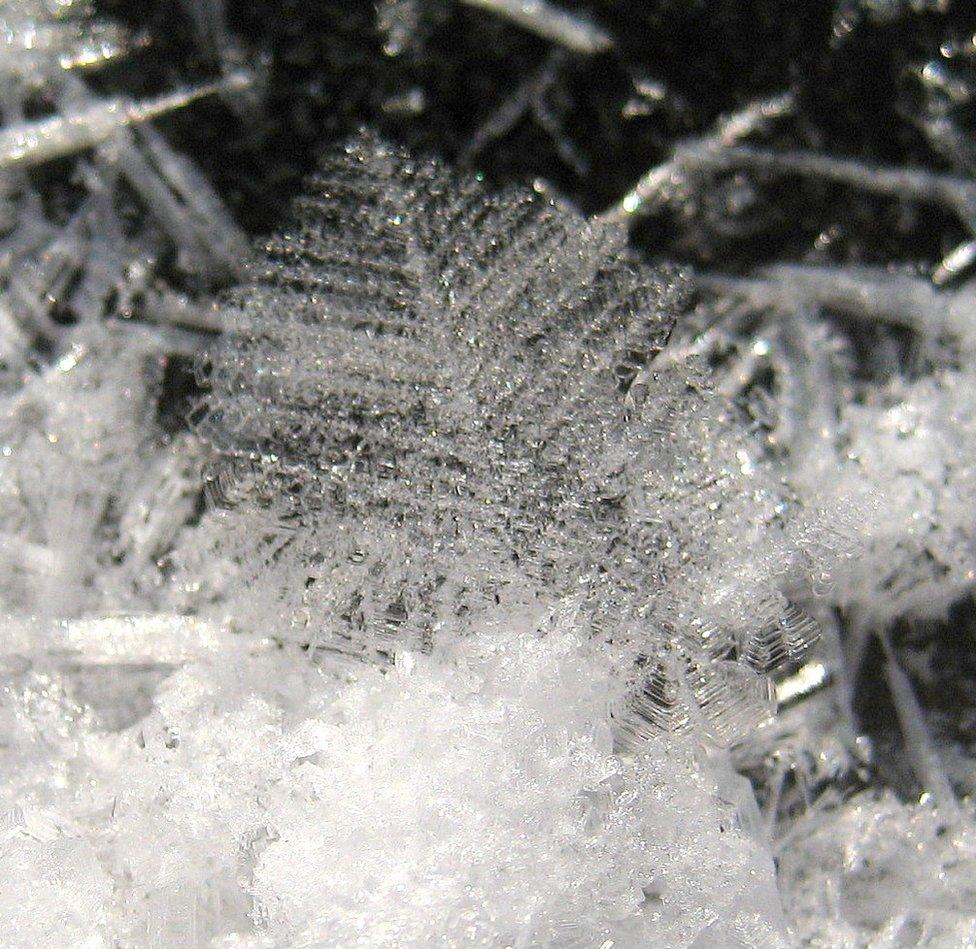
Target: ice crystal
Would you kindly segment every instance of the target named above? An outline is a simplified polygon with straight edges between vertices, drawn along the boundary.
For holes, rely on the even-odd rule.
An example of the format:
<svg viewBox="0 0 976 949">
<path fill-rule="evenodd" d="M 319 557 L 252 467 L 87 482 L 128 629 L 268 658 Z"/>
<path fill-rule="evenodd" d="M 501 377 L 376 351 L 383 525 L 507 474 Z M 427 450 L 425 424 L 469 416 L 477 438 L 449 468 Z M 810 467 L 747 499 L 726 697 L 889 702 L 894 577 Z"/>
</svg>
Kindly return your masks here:
<svg viewBox="0 0 976 949">
<path fill-rule="evenodd" d="M 266 245 L 268 262 L 252 285 L 230 300 L 235 333 L 215 359 L 212 377 L 214 413 L 206 429 L 222 449 L 256 462 L 258 477 L 283 528 L 315 527 L 333 549 L 309 580 L 330 586 L 351 626 L 378 637 L 388 630 L 423 641 L 437 621 L 494 601 L 521 575 L 592 599 L 607 585 L 596 573 L 595 552 L 617 546 L 616 571 L 649 571 L 652 565 L 617 513 L 629 489 L 624 458 L 610 458 L 612 450 L 640 452 L 640 430 L 626 411 L 640 387 L 631 385 L 665 341 L 676 304 L 674 277 L 643 269 L 625 253 L 623 232 L 588 225 L 534 193 L 517 191 L 490 197 L 478 181 L 456 182 L 434 166 L 362 140 L 326 169 L 297 208 L 298 225 Z M 607 463 L 618 466 L 616 484 L 602 475 Z"/>
<path fill-rule="evenodd" d="M 262 578 L 248 587 L 240 614 L 259 628 L 288 619 L 291 639 L 355 654 L 390 655 L 398 648 L 429 648 L 445 624 L 457 631 L 487 611 L 520 616 L 569 602 L 585 627 L 637 657 L 636 680 L 655 675 L 667 685 L 639 687 L 671 712 L 648 716 L 639 703 L 618 713 L 633 735 L 647 718 L 672 729 L 700 725 L 723 741 L 769 714 L 773 696 L 758 675 L 799 657 L 817 632 L 777 591 L 780 580 L 794 580 L 807 543 L 798 519 L 784 527 L 784 490 L 753 454 L 735 414 L 709 387 L 703 371 L 683 362 L 657 371 L 653 363 L 681 299 L 681 277 L 640 263 L 627 250 L 624 230 L 616 223 L 588 222 L 530 190 L 490 193 L 477 179 L 464 180 L 364 136 L 330 159 L 296 208 L 296 224 L 268 243 L 252 284 L 228 297 L 225 313 L 233 330 L 213 356 L 211 408 L 202 428 L 226 459 L 211 477 L 216 503 L 248 512 L 226 516 L 222 548 Z M 729 554 L 744 519 L 757 534 L 757 552 Z"/>
</svg>

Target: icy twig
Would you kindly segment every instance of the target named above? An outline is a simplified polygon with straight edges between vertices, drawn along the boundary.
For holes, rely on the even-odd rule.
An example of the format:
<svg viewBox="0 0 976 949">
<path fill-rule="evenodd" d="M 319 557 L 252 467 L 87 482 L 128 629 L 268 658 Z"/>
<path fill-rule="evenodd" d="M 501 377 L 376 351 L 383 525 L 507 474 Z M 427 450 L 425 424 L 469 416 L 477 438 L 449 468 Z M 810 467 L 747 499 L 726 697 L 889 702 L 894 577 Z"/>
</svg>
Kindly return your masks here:
<svg viewBox="0 0 976 949">
<path fill-rule="evenodd" d="M 96 199 L 90 195 L 67 224 L 42 249 L 36 260 L 25 266 L 25 260 L 16 261 L 6 291 L 7 304 L 3 315 L 19 327 L 21 336 L 29 348 L 38 337 L 47 341 L 54 341 L 64 334 L 65 328 L 52 319 L 51 312 L 53 304 L 61 299 L 64 289 L 71 284 L 88 255 L 86 220 L 92 212 Z M 10 334 L 4 333 L 6 344 Z"/>
<path fill-rule="evenodd" d="M 124 560 L 127 570 L 138 572 L 150 567 L 171 548 L 174 539 L 191 518 L 203 488 L 202 468 L 204 452 L 202 446 L 189 435 L 176 438 L 152 464 L 120 516 L 118 541 L 115 553 L 120 560 Z"/>
<path fill-rule="evenodd" d="M 667 199 L 676 182 L 682 181 L 688 172 L 708 172 L 747 169 L 765 174 L 792 175 L 822 179 L 849 186 L 874 194 L 935 204 L 951 208 L 971 232 L 976 233 L 976 181 L 960 176 L 935 173 L 922 168 L 891 168 L 869 165 L 859 161 L 837 158 L 808 151 L 775 151 L 734 144 L 728 135 L 717 134 L 678 147 L 672 160 L 650 171 L 625 198 L 614 212 L 618 216 L 647 213 Z M 755 129 L 743 123 L 735 137 L 739 139 Z M 757 120 L 767 118 L 762 109 L 755 113 Z"/>
<path fill-rule="evenodd" d="M 0 72 L 18 75 L 29 79 L 36 75 L 39 80 L 43 78 L 44 71 L 53 65 L 65 70 L 96 68 L 129 54 L 132 50 L 148 44 L 148 35 L 143 33 L 135 35 L 111 22 L 99 21 L 37 22 L 31 19 L 18 22 L 6 19 L 0 14 Z"/>
<path fill-rule="evenodd" d="M 589 55 L 607 50 L 612 44 L 612 38 L 596 25 L 542 0 L 461 0 L 461 2 L 508 20 L 528 31 L 577 53 Z"/>
<path fill-rule="evenodd" d="M 168 233 L 177 249 L 181 267 L 189 272 L 207 272 L 213 270 L 230 274 L 238 273 L 247 255 L 247 241 L 220 202 L 209 183 L 169 146 L 162 136 L 148 126 L 139 129 L 137 143 L 123 136 L 112 146 L 124 175 Z"/>
<path fill-rule="evenodd" d="M 604 213 L 603 219 L 622 221 L 651 212 L 667 202 L 686 181 L 689 174 L 699 170 L 725 164 L 727 155 L 739 141 L 764 129 L 770 122 L 791 113 L 794 107 L 793 93 L 785 92 L 754 102 L 738 112 L 720 118 L 713 131 L 678 145 L 669 160 L 647 172 L 619 203 Z"/>
<path fill-rule="evenodd" d="M 38 121 L 18 123 L 0 131 L 0 170 L 36 165 L 99 145 L 127 127 L 144 123 L 170 112 L 180 109 L 199 99 L 225 91 L 229 88 L 245 88 L 250 82 L 250 75 L 243 70 L 219 81 L 179 90 L 151 99 L 137 101 L 121 98 L 104 100 Z"/>
<path fill-rule="evenodd" d="M 679 147 L 671 160 L 649 172 L 608 216 L 618 218 L 649 213 L 670 199 L 691 173 L 722 172 L 743 169 L 766 175 L 795 175 L 824 180 L 881 196 L 910 200 L 946 207 L 955 214 L 971 234 L 976 235 L 976 181 L 964 176 L 937 173 L 920 168 L 891 168 L 799 150 L 780 152 L 736 144 L 729 138 L 710 136 Z M 936 284 L 947 284 L 976 261 L 976 241 L 968 241 L 955 249 L 939 264 L 932 277 Z M 740 127 L 739 138 L 753 130 L 747 123 Z"/>
</svg>

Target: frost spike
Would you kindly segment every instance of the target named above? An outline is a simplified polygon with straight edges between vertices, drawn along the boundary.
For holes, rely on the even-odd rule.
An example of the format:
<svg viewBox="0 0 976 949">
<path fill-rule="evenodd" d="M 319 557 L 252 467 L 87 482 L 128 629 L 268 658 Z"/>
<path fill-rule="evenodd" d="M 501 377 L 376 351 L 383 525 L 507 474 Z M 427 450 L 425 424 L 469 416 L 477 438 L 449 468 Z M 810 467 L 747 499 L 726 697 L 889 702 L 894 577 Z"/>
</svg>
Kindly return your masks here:
<svg viewBox="0 0 976 949">
<path fill-rule="evenodd" d="M 586 55 L 594 54 L 609 49 L 612 44 L 611 37 L 599 27 L 544 0 L 460 0 L 466 5 L 487 11 L 545 39 L 563 46 L 574 52 Z"/>
<path fill-rule="evenodd" d="M 39 164 L 99 145 L 121 130 L 129 126 L 146 122 L 172 111 L 178 110 L 199 99 L 228 90 L 246 87 L 250 82 L 249 74 L 241 71 L 219 81 L 168 93 L 153 99 L 137 101 L 120 98 L 101 101 L 38 121 L 17 124 L 0 131 L 0 170 Z"/>
</svg>

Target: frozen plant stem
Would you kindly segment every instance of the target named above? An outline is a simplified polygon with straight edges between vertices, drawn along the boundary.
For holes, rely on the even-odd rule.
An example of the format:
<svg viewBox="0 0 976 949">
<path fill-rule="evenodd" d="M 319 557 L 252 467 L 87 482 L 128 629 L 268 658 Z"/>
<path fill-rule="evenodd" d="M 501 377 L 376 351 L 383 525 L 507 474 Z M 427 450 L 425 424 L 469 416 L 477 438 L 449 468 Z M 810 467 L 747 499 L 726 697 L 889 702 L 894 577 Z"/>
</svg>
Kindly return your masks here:
<svg viewBox="0 0 976 949">
<path fill-rule="evenodd" d="M 543 0 L 460 0 L 469 6 L 484 10 L 512 22 L 526 30 L 577 53 L 589 55 L 607 50 L 613 44 L 610 36 L 598 27 Z"/>
<path fill-rule="evenodd" d="M 247 247 L 242 235 L 207 183 L 173 152 L 163 137 L 146 125 L 138 130 L 137 140 L 123 135 L 112 145 L 124 174 L 174 240 L 182 266 L 191 271 L 205 261 L 208 268 L 231 274 L 236 273 L 247 253 Z"/>
<path fill-rule="evenodd" d="M 144 123 L 205 97 L 232 89 L 245 88 L 252 80 L 247 72 L 239 71 L 223 80 L 173 92 L 149 100 L 135 101 L 118 98 L 105 101 L 34 122 L 19 123 L 0 131 L 0 170 L 36 165 L 99 145 L 127 127 Z"/>
<path fill-rule="evenodd" d="M 888 168 L 868 165 L 858 161 L 836 158 L 807 151 L 776 151 L 740 146 L 702 156 L 702 168 L 745 168 L 769 174 L 790 174 L 826 180 L 878 195 L 942 205 L 951 208 L 970 231 L 976 233 L 976 182 L 960 176 L 940 174 L 917 168 Z"/>
<path fill-rule="evenodd" d="M 806 151 L 778 152 L 741 147 L 724 151 L 714 167 L 751 169 L 770 174 L 791 174 L 822 179 L 878 195 L 944 206 L 953 211 L 971 234 L 976 234 L 976 183 L 966 177 L 933 173 L 923 169 L 897 169 L 872 166 L 856 161 L 835 158 Z M 976 242 L 968 241 L 955 248 L 937 265 L 932 278 L 936 284 L 947 283 L 970 265 L 976 252 Z"/>
<path fill-rule="evenodd" d="M 492 142 L 499 139 L 509 132 L 528 112 L 532 111 L 539 99 L 551 89 L 555 81 L 557 68 L 563 57 L 557 53 L 547 57 L 539 67 L 520 83 L 513 93 L 491 112 L 474 133 L 460 155 L 461 160 L 466 164 Z"/>
<path fill-rule="evenodd" d="M 932 274 L 932 282 L 940 286 L 951 282 L 970 269 L 976 262 L 976 240 L 970 240 L 962 243 L 943 258 Z"/>
<path fill-rule="evenodd" d="M 23 22 L 12 22 L 0 17 L 0 71 L 26 73 L 28 78 L 43 62 L 54 59 L 59 67 L 63 70 L 96 68 L 125 56 L 135 48 L 147 46 L 149 36 L 142 34 L 133 37 L 124 29 L 110 22 L 94 21 L 83 25 L 74 22 L 62 23 L 39 23 L 29 19 Z"/>
<path fill-rule="evenodd" d="M 559 68 L 568 56 L 563 49 L 557 49 L 552 52 L 535 71 L 519 84 L 512 94 L 493 110 L 473 134 L 469 142 L 458 156 L 463 164 L 470 164 L 474 158 L 493 142 L 501 138 L 513 129 L 527 114 L 531 114 L 552 139 L 562 159 L 582 176 L 586 170 L 586 162 L 562 132 L 557 119 L 545 104 L 545 97 L 557 81 Z"/>
</svg>

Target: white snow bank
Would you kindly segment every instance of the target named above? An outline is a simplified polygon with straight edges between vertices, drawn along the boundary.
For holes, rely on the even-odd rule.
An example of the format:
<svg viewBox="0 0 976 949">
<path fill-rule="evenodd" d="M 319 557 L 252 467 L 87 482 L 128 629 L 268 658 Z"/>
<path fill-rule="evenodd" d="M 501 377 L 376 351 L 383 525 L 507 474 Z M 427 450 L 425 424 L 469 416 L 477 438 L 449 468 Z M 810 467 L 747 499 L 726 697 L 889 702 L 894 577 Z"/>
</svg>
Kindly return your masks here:
<svg viewBox="0 0 976 949">
<path fill-rule="evenodd" d="M 0 625 L 0 808 L 9 813 L 0 833 L 0 878 L 11 882 L 0 897 L 0 942 L 6 945 L 251 945 L 774 946 L 786 940 L 769 851 L 751 834 L 752 793 L 717 761 L 704 761 L 681 742 L 649 742 L 640 754 L 625 758 L 614 755 L 609 708 L 617 687 L 607 660 L 571 629 L 478 634 L 434 657 L 401 654 L 389 672 L 363 666 L 329 669 L 192 619 L 152 616 L 41 626 L 10 620 Z"/>
</svg>

